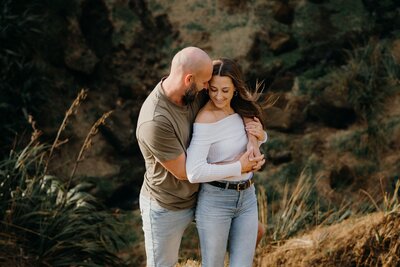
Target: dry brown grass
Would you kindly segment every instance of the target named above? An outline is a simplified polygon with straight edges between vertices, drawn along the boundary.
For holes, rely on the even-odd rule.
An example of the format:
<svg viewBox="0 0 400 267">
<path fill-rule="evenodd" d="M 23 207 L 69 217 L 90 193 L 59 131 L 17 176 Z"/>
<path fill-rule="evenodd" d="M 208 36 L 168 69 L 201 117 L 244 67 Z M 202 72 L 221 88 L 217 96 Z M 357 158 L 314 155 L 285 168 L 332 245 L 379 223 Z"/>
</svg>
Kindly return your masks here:
<svg viewBox="0 0 400 267">
<path fill-rule="evenodd" d="M 174 267 L 200 267 L 201 265 L 201 263 L 197 261 L 193 260 L 188 260 L 185 262 L 179 263 Z"/>
<path fill-rule="evenodd" d="M 74 100 L 70 107 L 66 112 L 63 120 L 58 130 L 57 134 L 55 138 L 48 154 L 48 157 L 47 162 L 45 166 L 44 173 L 47 173 L 48 165 L 52 157 L 55 148 L 56 148 L 69 141 L 68 140 L 68 139 L 61 141 L 60 142 L 60 138 L 62 131 L 64 131 L 68 123 L 68 121 L 73 114 L 76 114 L 79 107 L 82 102 L 86 99 L 87 95 L 87 89 L 81 89 L 81 90 L 77 96 Z"/>
<path fill-rule="evenodd" d="M 258 267 L 277 266 L 391 266 L 400 266 L 400 214 L 399 195 L 400 181 L 398 181 L 393 192 L 389 193 L 382 190 L 383 200 L 379 204 L 384 208 L 379 208 L 377 203 L 374 203 L 377 207 L 378 212 L 358 217 L 354 216 L 342 222 L 329 226 L 324 226 L 321 224 L 306 234 L 282 241 L 281 245 L 275 245 L 270 244 L 258 251 L 258 255 L 253 265 Z"/>
<path fill-rule="evenodd" d="M 89 150 L 92 145 L 92 141 L 93 137 L 97 135 L 100 126 L 105 124 L 106 119 L 111 115 L 112 111 L 107 111 L 109 112 L 104 113 L 92 126 L 84 141 L 77 158 L 70 176 L 70 180 L 69 183 L 70 183 L 74 176 L 79 163 L 83 160 L 84 160 L 84 155 L 85 151 Z"/>
<path fill-rule="evenodd" d="M 270 246 L 265 248 L 263 255 L 256 259 L 255 266 L 265 267 L 270 266 L 398 266 L 400 262 L 400 211 L 389 213 L 378 212 L 356 219 L 349 219 L 339 224 L 327 227 L 319 228 L 303 236 L 288 240 L 284 245 L 277 247 Z"/>
</svg>

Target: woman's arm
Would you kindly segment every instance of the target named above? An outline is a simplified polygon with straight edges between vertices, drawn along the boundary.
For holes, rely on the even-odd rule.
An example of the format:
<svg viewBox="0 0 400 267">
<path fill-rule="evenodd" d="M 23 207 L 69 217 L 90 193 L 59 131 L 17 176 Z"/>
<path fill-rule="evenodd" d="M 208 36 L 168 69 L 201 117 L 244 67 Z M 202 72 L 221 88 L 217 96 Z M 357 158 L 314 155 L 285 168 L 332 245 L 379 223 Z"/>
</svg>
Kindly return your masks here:
<svg viewBox="0 0 400 267">
<path fill-rule="evenodd" d="M 251 171 L 258 162 L 263 160 L 263 158 L 256 159 L 256 161 L 249 161 L 249 155 L 253 150 L 248 151 L 239 157 L 238 157 L 236 161 L 222 164 L 208 163 L 207 159 L 208 159 L 210 148 L 213 143 L 217 142 L 216 135 L 221 135 L 221 131 L 227 130 L 226 126 L 220 126 L 223 129 L 214 128 L 218 126 L 209 124 L 215 122 L 215 120 L 212 113 L 209 113 L 205 110 L 199 112 L 195 122 L 198 122 L 193 125 L 193 134 L 191 142 L 187 152 L 186 168 L 188 180 L 193 183 L 208 182 L 210 181 L 226 179 L 228 177 L 239 176 L 243 173 Z"/>
<path fill-rule="evenodd" d="M 192 141 L 187 151 L 187 155 L 186 168 L 188 180 L 192 183 L 196 183 L 207 182 L 218 180 L 223 180 L 229 177 L 239 176 L 243 173 L 252 171 L 257 162 L 263 160 L 263 155 L 254 162 L 250 161 L 249 156 L 252 151 L 246 151 L 237 161 L 230 163 L 222 163 L 212 164 L 207 162 L 207 157 L 210 146 L 206 146 Z"/>
<path fill-rule="evenodd" d="M 207 162 L 207 158 L 211 144 L 211 140 L 207 142 L 209 140 L 204 140 L 202 136 L 194 130 L 193 137 L 190 145 L 187 151 L 186 170 L 188 179 L 191 183 L 210 182 L 208 181 L 220 180 L 232 176 L 241 176 L 241 164 L 239 160 L 235 162 L 221 165 L 217 164 L 211 164 Z"/>
</svg>

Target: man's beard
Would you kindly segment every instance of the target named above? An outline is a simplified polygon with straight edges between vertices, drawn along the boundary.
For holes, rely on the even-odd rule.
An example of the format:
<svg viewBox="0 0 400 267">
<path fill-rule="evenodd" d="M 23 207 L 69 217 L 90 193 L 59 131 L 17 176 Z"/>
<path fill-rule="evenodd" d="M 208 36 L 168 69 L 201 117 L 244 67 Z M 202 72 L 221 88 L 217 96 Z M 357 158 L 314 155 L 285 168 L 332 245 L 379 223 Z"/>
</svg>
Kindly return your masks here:
<svg viewBox="0 0 400 267">
<path fill-rule="evenodd" d="M 183 103 L 186 105 L 192 103 L 197 95 L 198 91 L 196 87 L 196 84 L 193 82 L 185 92 L 184 96 L 182 98 Z"/>
</svg>

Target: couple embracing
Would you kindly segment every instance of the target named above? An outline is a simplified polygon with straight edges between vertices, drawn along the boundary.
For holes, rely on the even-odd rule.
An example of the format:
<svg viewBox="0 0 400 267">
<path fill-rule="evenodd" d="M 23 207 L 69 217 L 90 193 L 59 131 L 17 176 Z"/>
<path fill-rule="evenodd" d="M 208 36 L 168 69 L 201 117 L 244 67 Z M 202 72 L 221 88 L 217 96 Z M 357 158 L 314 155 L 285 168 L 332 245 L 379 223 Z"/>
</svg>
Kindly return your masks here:
<svg viewBox="0 0 400 267">
<path fill-rule="evenodd" d="M 172 59 L 169 76 L 161 79 L 142 105 L 138 120 L 136 133 L 139 146 L 145 160 L 146 170 L 140 196 L 140 207 L 142 218 L 147 260 L 147 266 L 174 266 L 178 260 L 178 254 L 183 232 L 191 222 L 195 220 L 200 239 L 202 267 L 223 267 L 226 250 L 228 249 L 230 266 L 244 267 L 252 265 L 259 227 L 258 222 L 257 202 L 252 172 L 259 170 L 265 162 L 264 157 L 259 150 L 259 145 L 267 140 L 267 136 L 261 122 L 262 110 L 256 101 L 256 97 L 248 90 L 238 66 L 234 61 L 224 58 L 212 61 L 205 51 L 195 47 L 187 47 L 178 52 Z"/>
</svg>

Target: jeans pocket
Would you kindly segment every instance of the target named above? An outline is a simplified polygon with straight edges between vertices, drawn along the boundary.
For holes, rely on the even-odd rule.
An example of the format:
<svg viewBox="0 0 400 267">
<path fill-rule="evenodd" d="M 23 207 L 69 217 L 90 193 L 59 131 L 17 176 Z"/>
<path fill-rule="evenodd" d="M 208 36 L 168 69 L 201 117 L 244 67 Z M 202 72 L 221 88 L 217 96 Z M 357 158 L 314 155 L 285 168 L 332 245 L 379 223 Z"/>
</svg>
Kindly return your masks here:
<svg viewBox="0 0 400 267">
<path fill-rule="evenodd" d="M 151 201 L 150 199 L 150 208 L 152 212 L 159 213 L 159 214 L 169 212 L 170 210 L 161 206 L 157 201 L 152 199 Z"/>
</svg>

